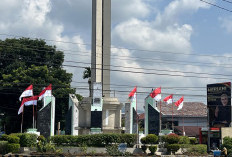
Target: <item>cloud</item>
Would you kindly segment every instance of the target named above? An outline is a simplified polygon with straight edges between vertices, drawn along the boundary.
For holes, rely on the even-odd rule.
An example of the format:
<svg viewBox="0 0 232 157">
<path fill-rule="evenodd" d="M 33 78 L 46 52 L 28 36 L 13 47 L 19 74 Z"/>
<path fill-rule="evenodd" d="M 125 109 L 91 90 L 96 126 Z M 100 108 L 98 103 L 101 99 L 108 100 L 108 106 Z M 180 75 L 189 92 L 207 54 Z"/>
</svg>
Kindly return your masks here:
<svg viewBox="0 0 232 157">
<path fill-rule="evenodd" d="M 227 29 L 225 30 L 229 33 L 232 33 L 232 16 L 228 17 L 223 17 L 225 18 L 220 17 L 219 20 L 221 23 L 221 27 L 225 29 Z"/>
</svg>

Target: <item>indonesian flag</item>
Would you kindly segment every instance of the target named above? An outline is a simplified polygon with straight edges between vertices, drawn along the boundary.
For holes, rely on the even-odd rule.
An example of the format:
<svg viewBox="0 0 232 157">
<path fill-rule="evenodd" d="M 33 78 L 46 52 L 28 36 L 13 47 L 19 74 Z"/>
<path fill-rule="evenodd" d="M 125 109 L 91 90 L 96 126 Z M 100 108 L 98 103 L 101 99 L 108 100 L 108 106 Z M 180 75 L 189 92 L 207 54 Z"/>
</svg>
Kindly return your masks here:
<svg viewBox="0 0 232 157">
<path fill-rule="evenodd" d="M 154 89 L 152 93 L 150 93 L 150 96 L 156 100 L 156 101 L 160 101 L 161 99 L 161 87 L 158 88 L 155 89 L 155 91 Z"/>
<path fill-rule="evenodd" d="M 136 96 L 137 88 L 136 86 L 129 94 L 128 96 L 131 101 L 132 102 L 136 100 Z"/>
<path fill-rule="evenodd" d="M 26 97 L 33 96 L 33 85 L 29 85 L 31 86 L 28 86 L 24 92 L 23 92 L 19 98 L 20 102 L 21 100 L 21 98 Z"/>
<path fill-rule="evenodd" d="M 173 101 L 173 95 L 172 94 L 163 99 L 163 101 L 167 103 L 167 104 L 171 104 Z"/>
<path fill-rule="evenodd" d="M 27 98 L 23 98 L 23 100 L 19 109 L 18 113 L 19 115 L 22 111 L 23 113 L 24 105 L 27 106 L 33 105 L 37 105 L 38 96 L 34 96 Z"/>
<path fill-rule="evenodd" d="M 18 115 L 23 112 L 24 108 L 24 104 L 22 103 L 19 109 L 18 114 Z"/>
<path fill-rule="evenodd" d="M 175 104 L 175 106 L 179 107 L 176 109 L 179 110 L 183 108 L 184 99 L 183 95 Z"/>
<path fill-rule="evenodd" d="M 38 96 L 34 96 L 27 98 L 23 98 L 22 104 L 26 105 L 24 106 L 37 105 Z"/>
<path fill-rule="evenodd" d="M 44 89 L 42 91 L 39 95 L 39 99 L 40 101 L 43 97 L 48 96 L 52 96 L 52 85 L 51 84 Z"/>
</svg>

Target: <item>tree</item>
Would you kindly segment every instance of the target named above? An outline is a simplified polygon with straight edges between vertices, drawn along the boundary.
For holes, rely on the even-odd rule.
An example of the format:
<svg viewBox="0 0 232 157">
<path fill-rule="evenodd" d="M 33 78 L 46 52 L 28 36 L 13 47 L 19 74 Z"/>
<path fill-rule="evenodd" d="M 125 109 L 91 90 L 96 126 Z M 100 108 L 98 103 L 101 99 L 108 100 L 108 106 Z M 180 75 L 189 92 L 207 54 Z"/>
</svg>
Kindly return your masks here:
<svg viewBox="0 0 232 157">
<path fill-rule="evenodd" d="M 87 79 L 88 77 L 89 91 L 89 97 L 91 97 L 91 68 L 89 67 L 85 67 L 85 69 L 83 73 L 83 79 Z"/>
<path fill-rule="evenodd" d="M 0 112 L 4 113 L 6 126 L 5 127 L 7 133 L 16 132 L 20 131 L 21 116 L 17 116 L 17 112 L 21 103 L 19 100 L 19 97 L 26 87 L 33 83 L 34 87 L 34 96 L 40 93 L 43 87 L 45 87 L 51 83 L 52 85 L 52 93 L 56 98 L 56 118 L 55 116 L 56 124 L 59 120 L 61 123 L 61 127 L 64 127 L 65 119 L 65 115 L 68 109 L 68 94 L 74 94 L 76 90 L 71 88 L 72 74 L 67 72 L 62 68 L 62 64 L 64 60 L 64 55 L 62 51 L 57 51 L 55 46 L 50 46 L 43 40 L 37 39 L 22 38 L 18 39 L 12 39 L 0 40 L 0 108 Z M 30 107 L 25 107 L 24 118 L 24 128 L 31 127 L 32 123 L 32 106 L 28 106 Z M 41 103 L 38 104 L 38 110 L 41 106 Z"/>
</svg>

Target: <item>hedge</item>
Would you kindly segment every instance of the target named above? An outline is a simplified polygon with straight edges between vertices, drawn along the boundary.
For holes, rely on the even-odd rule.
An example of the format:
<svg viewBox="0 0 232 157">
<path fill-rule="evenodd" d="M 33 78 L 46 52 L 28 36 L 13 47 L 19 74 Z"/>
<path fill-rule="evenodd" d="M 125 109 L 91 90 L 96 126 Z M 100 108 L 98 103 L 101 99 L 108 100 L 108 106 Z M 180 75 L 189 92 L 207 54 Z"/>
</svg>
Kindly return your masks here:
<svg viewBox="0 0 232 157">
<path fill-rule="evenodd" d="M 21 147 L 31 147 L 36 146 L 37 140 L 38 135 L 34 134 L 26 133 L 13 133 L 8 136 L 13 135 L 19 137 L 20 140 L 19 143 Z"/>
<path fill-rule="evenodd" d="M 8 143 L 7 146 L 7 152 L 15 153 L 19 152 L 20 148 L 20 144 L 10 143 Z"/>
<path fill-rule="evenodd" d="M 178 144 L 169 144 L 167 147 L 168 152 L 172 152 L 170 151 L 174 152 L 178 151 L 180 149 L 180 145 Z"/>
<path fill-rule="evenodd" d="M 7 148 L 8 142 L 6 141 L 0 141 L 0 154 L 5 154 L 9 152 L 7 152 Z"/>
<path fill-rule="evenodd" d="M 172 133 L 168 135 L 166 135 L 165 139 L 165 143 L 166 142 L 169 144 L 177 144 L 178 143 L 180 138 L 177 134 Z"/>
<path fill-rule="evenodd" d="M 58 146 L 82 146 L 83 144 L 87 146 L 98 147 L 104 147 L 108 145 L 113 144 L 126 143 L 128 147 L 132 147 L 135 144 L 136 140 L 136 135 L 134 134 L 95 134 L 93 135 L 81 135 L 77 136 L 65 135 L 57 135 L 53 136 L 50 138 L 51 142 Z"/>
<path fill-rule="evenodd" d="M 187 149 L 187 153 L 185 154 L 194 155 L 206 155 L 207 153 L 207 145 L 201 144 L 197 144 L 199 145 L 192 145 L 188 148 Z"/>
</svg>

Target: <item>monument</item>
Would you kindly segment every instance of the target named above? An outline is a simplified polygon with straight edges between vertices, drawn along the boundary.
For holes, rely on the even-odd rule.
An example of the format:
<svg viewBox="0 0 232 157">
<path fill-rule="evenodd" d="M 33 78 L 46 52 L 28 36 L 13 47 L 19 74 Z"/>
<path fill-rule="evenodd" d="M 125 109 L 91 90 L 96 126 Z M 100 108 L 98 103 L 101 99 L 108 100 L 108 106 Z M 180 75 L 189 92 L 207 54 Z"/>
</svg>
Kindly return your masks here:
<svg viewBox="0 0 232 157">
<path fill-rule="evenodd" d="M 137 134 L 137 114 L 135 106 L 135 104 L 131 103 L 125 103 L 125 130 L 126 128 L 125 133 L 132 134 Z"/>
<path fill-rule="evenodd" d="M 155 102 L 153 98 L 149 97 L 151 96 L 149 94 L 145 99 L 145 135 L 151 134 L 155 134 L 158 135 L 160 131 L 159 125 L 160 127 L 160 121 L 157 121 L 158 118 L 159 120 L 159 114 L 160 114 L 157 110 L 156 102 Z"/>
<path fill-rule="evenodd" d="M 38 111 L 37 124 L 37 128 L 38 132 L 45 137 L 54 136 L 55 118 L 55 97 L 53 96 L 45 96 L 43 100 L 43 107 Z"/>
<path fill-rule="evenodd" d="M 117 98 L 110 96 L 110 69 L 111 35 L 111 0 L 92 0 L 92 43 L 91 66 L 91 88 L 90 97 L 84 97 L 82 101 L 78 105 L 78 114 L 79 112 L 78 121 L 78 126 L 76 129 L 78 130 L 78 134 L 82 134 L 111 133 L 121 133 L 121 113 L 122 103 L 119 102 Z"/>
</svg>

